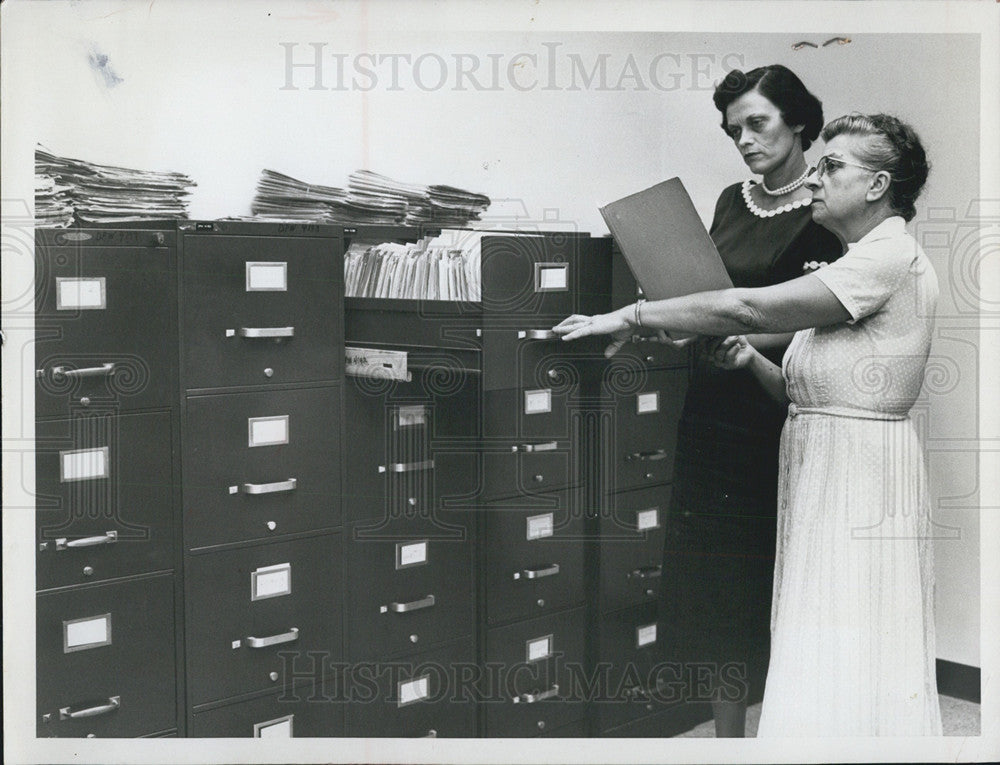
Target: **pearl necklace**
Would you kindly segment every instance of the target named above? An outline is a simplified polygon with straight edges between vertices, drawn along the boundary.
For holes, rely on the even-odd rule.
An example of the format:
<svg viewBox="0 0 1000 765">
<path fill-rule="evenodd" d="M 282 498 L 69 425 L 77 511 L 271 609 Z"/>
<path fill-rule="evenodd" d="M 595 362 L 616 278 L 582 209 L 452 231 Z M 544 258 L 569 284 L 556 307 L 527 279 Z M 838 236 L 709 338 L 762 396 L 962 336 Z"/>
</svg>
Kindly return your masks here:
<svg viewBox="0 0 1000 765">
<path fill-rule="evenodd" d="M 780 196 L 796 189 L 802 185 L 808 174 L 808 167 L 798 178 L 785 185 L 773 190 L 768 188 L 763 181 L 759 184 L 762 190 L 765 194 L 772 196 Z"/>
<path fill-rule="evenodd" d="M 786 204 L 771 210 L 764 210 L 757 205 L 752 198 L 750 192 L 751 187 L 756 183 L 749 179 L 743 182 L 741 189 L 743 198 L 748 208 L 755 216 L 763 218 L 767 217 L 771 217 L 811 204 L 811 198 L 800 199 Z"/>
</svg>

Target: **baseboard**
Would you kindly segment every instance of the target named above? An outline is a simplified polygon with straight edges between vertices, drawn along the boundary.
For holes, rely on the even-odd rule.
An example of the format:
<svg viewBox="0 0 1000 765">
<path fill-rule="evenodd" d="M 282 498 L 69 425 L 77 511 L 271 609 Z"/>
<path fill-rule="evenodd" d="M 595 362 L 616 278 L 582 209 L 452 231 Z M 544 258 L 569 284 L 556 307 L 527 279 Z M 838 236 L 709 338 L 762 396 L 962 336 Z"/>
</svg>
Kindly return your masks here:
<svg viewBox="0 0 1000 765">
<path fill-rule="evenodd" d="M 943 660 L 936 659 L 936 672 L 938 689 L 938 693 L 981 704 L 981 672 L 980 668 Z"/>
</svg>

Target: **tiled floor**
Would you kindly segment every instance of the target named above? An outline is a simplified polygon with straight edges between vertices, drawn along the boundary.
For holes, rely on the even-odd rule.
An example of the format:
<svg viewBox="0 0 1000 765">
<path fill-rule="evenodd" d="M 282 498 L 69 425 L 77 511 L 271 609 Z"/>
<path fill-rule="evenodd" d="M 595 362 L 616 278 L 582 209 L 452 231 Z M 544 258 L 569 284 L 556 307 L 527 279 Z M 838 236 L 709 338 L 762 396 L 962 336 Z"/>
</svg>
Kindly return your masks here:
<svg viewBox="0 0 1000 765">
<path fill-rule="evenodd" d="M 941 695 L 940 698 L 943 732 L 945 736 L 980 736 L 980 704 Z M 746 731 L 748 737 L 756 736 L 757 728 L 759 722 L 761 705 L 757 704 L 748 709 Z M 677 737 L 715 737 L 714 722 L 708 721 Z"/>
</svg>

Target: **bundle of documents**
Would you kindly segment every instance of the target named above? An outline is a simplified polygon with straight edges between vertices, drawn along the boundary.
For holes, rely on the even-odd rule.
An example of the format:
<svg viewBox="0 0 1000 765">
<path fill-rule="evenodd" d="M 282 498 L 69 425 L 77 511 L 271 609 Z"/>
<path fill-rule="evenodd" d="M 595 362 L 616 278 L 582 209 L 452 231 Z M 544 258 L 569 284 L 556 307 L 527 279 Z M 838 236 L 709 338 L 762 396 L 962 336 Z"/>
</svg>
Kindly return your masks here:
<svg viewBox="0 0 1000 765">
<path fill-rule="evenodd" d="M 306 183 L 275 171 L 264 169 L 258 182 L 249 219 L 279 221 L 336 224 L 414 225 L 461 226 L 478 219 L 491 203 L 488 197 L 448 186 L 427 186 L 403 183 L 367 170 L 358 170 L 349 176 L 348 189 Z"/>
<path fill-rule="evenodd" d="M 187 197 L 195 183 L 188 177 L 180 173 L 146 171 L 98 164 L 58 156 L 39 146 L 35 153 L 36 187 L 36 202 L 41 198 L 43 211 L 47 216 L 51 213 L 50 201 L 55 201 L 61 209 L 65 205 L 71 206 L 76 220 L 82 223 L 108 223 L 169 218 L 188 218 Z M 51 188 L 45 178 L 53 179 Z"/>
<path fill-rule="evenodd" d="M 345 253 L 345 294 L 350 297 L 361 297 L 463 301 L 481 301 L 481 232 L 443 230 L 438 237 L 426 237 L 415 243 L 391 243 L 371 244 L 353 242 Z"/>
<path fill-rule="evenodd" d="M 252 218 L 263 220 L 319 223 L 348 222 L 347 192 L 340 188 L 307 183 L 269 169 L 264 169 L 258 181 L 255 196 L 251 206 Z"/>
<path fill-rule="evenodd" d="M 39 226 L 57 228 L 68 227 L 74 223 L 74 215 L 72 201 L 70 195 L 71 187 L 57 182 L 55 178 L 47 174 L 42 173 L 35 176 L 35 217 Z"/>
</svg>

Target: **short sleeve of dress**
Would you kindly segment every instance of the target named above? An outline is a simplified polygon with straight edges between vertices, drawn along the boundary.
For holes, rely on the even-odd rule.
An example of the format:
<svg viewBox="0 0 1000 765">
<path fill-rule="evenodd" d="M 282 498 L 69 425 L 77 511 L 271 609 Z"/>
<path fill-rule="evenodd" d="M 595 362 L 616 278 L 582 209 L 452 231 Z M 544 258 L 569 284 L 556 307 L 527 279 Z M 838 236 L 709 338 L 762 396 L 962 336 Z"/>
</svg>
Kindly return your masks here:
<svg viewBox="0 0 1000 765">
<path fill-rule="evenodd" d="M 893 293 L 910 270 L 916 257 L 916 253 L 899 247 L 898 241 L 882 240 L 850 248 L 844 257 L 814 273 L 833 292 L 852 317 L 847 323 L 852 323 L 879 310 Z"/>
</svg>

